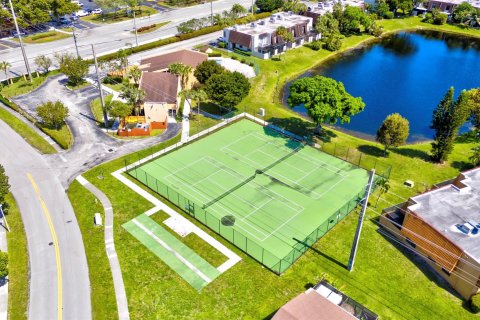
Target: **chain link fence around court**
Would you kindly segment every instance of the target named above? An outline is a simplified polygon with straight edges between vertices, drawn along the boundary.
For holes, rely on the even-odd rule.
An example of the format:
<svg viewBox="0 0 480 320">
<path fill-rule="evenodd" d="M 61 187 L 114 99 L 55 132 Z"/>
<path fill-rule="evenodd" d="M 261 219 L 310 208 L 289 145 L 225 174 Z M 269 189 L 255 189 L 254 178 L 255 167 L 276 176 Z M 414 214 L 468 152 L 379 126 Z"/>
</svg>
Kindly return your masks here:
<svg viewBox="0 0 480 320">
<path fill-rule="evenodd" d="M 126 172 L 133 177 L 166 199 L 227 240 L 272 271 L 277 274 L 282 274 L 291 266 L 310 248 L 330 230 L 347 216 L 362 201 L 365 190 L 360 191 L 346 203 L 306 237 L 302 239 L 294 239 L 297 243 L 292 246 L 292 250 L 283 257 L 278 257 L 231 226 L 227 221 L 223 221 L 207 211 L 202 206 L 189 199 L 176 190 L 160 181 L 145 171 L 140 167 L 145 163 L 153 160 L 160 156 L 177 149 L 188 143 L 178 143 L 153 154 L 146 158 L 131 161 L 125 160 Z M 375 168 L 377 174 L 371 189 L 373 193 L 377 182 L 382 177 L 388 179 L 392 166 L 381 163 L 374 158 L 352 149 L 338 147 L 334 144 L 326 148 L 324 144 L 320 150 L 324 152 L 351 163 L 356 166 L 369 170 Z M 191 137 L 189 141 L 195 140 L 219 129 L 227 124 L 243 118 L 247 118 L 260 124 L 268 127 L 292 139 L 303 140 L 303 138 L 281 128 L 272 125 L 247 113 L 244 113 L 233 117 Z"/>
<path fill-rule="evenodd" d="M 135 166 L 127 172 L 133 177 L 163 197 L 230 242 L 256 260 L 275 273 L 280 275 L 284 272 L 300 257 L 331 229 L 341 221 L 359 204 L 364 194 L 364 190 L 361 191 L 336 212 L 329 217 L 323 224 L 318 227 L 309 235 L 302 239 L 295 239 L 297 242 L 289 253 L 283 257 L 278 257 L 254 241 L 250 239 L 241 232 L 233 228 L 228 222 L 218 218 L 214 215 L 203 209 L 202 206 L 192 201 L 174 189 L 155 178 L 139 167 Z M 124 165 L 128 166 L 127 161 Z"/>
</svg>

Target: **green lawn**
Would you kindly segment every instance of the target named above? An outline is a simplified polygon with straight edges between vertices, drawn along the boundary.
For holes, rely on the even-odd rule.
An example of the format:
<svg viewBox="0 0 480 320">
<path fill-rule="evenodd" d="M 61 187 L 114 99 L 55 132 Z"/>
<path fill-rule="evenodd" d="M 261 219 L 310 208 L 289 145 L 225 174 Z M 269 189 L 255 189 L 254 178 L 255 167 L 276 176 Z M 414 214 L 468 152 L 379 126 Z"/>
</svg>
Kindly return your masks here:
<svg viewBox="0 0 480 320">
<path fill-rule="evenodd" d="M 91 101 L 90 107 L 93 115 L 99 126 L 103 127 L 104 121 L 102 108 L 100 100 L 100 98 L 97 98 Z M 104 100 L 105 102 L 109 102 L 113 97 L 113 95 L 111 94 L 106 96 L 105 95 Z"/>
<path fill-rule="evenodd" d="M 123 166 L 126 158 L 130 162 L 140 159 L 159 149 L 179 141 L 178 137 L 155 147 L 99 166 L 86 173 L 85 177 L 102 190 L 112 202 L 115 216 L 114 230 L 116 247 L 122 268 L 132 319 L 156 318 L 169 319 L 218 319 L 220 314 L 222 319 L 259 319 L 268 318 L 284 303 L 324 277 L 328 278 L 341 290 L 385 319 L 478 319 L 462 306 L 463 302 L 438 282 L 430 270 L 418 264 L 412 255 L 399 249 L 377 232 L 376 214 L 391 204 L 380 200 L 379 208 L 368 210 L 354 271 L 349 273 L 345 267 L 347 263 L 358 216 L 357 212 L 353 213 L 333 229 L 281 276 L 276 276 L 213 233 L 213 236 L 239 254 L 243 260 L 208 286 L 199 294 L 140 243 L 122 229 L 122 224 L 151 208 L 151 204 L 139 197 L 109 174 Z M 433 184 L 456 176 L 459 171 L 469 167 L 468 159 L 473 142 L 457 142 L 449 161 L 442 165 L 431 163 L 428 156 L 430 143 L 413 144 L 393 150 L 385 161 L 393 166 L 390 191 L 383 198 L 392 203 L 402 202 L 402 198 L 424 191 Z M 276 81 L 275 70 L 279 71 L 280 87 L 287 81 L 329 58 L 333 53 L 323 50 L 317 52 L 307 48 L 298 48 L 287 53 L 287 62 L 256 60 L 262 73 L 253 80 L 251 94 L 237 107 L 241 111 L 246 110 L 255 115 L 259 107 L 266 107 L 266 119 L 300 133 L 314 127 L 274 100 Z M 321 143 L 323 148 L 356 148 L 364 153 L 380 156 L 383 150 L 380 145 L 333 130 L 326 130 Z M 420 23 L 418 18 L 380 21 L 389 31 L 418 26 L 453 31 L 471 33 L 457 27 L 447 26 L 439 27 Z M 343 49 L 355 46 L 373 37 L 365 35 L 350 37 L 344 40 Z M 417 186 L 411 189 L 403 186 L 404 179 L 413 179 Z M 103 245 L 86 249 L 97 251 L 91 254 L 105 254 Z M 194 127 L 195 115 L 191 121 L 191 135 L 203 126 Z M 211 123 L 216 121 L 200 116 L 200 123 Z M 81 196 L 72 198 L 72 202 L 81 201 Z M 99 275 L 91 274 L 93 284 Z M 97 178 L 101 173 L 105 174 L 103 181 Z"/>
<path fill-rule="evenodd" d="M 5 110 L 0 108 L 0 119 L 6 123 L 16 132 L 23 137 L 23 139 L 35 148 L 39 150 L 41 153 L 48 154 L 56 153 L 56 150 L 42 137 L 34 130 L 16 117 Z"/>
<path fill-rule="evenodd" d="M 46 127 L 40 127 L 40 129 L 52 138 L 61 148 L 65 149 L 69 149 L 73 144 L 74 143 L 73 136 L 68 125 L 64 124 L 59 130 Z"/>
<path fill-rule="evenodd" d="M 26 43 L 30 44 L 34 44 L 50 42 L 54 41 L 71 37 L 72 35 L 61 32 L 55 31 L 46 31 L 48 32 L 39 33 L 25 37 L 22 37 L 22 40 Z M 15 41 L 19 41 L 18 38 L 14 38 Z"/>
<path fill-rule="evenodd" d="M 11 230 L 7 235 L 8 249 L 9 265 L 8 312 L 9 319 L 16 320 L 27 319 L 27 308 L 29 292 L 29 282 L 28 261 L 27 242 L 22 219 L 13 197 L 9 194 L 6 198 L 6 201 L 9 206 L 9 210 L 7 216 L 9 226 Z"/>
<path fill-rule="evenodd" d="M 219 120 L 214 119 L 200 115 L 191 113 L 189 122 L 190 124 L 190 128 L 189 135 L 191 136 L 199 132 L 209 128 L 220 122 Z"/>
<path fill-rule="evenodd" d="M 105 252 L 104 233 L 104 228 L 94 226 L 93 221 L 94 213 L 100 212 L 104 221 L 104 216 L 103 207 L 93 194 L 88 191 L 75 180 L 70 186 L 68 193 L 71 202 L 83 237 L 88 264 L 90 272 L 91 285 L 92 319 L 113 319 L 118 318 L 116 302 L 111 271 L 108 259 Z"/>
<path fill-rule="evenodd" d="M 4 87 L 0 89 L 0 94 L 6 97 L 11 97 L 23 94 L 30 92 L 34 90 L 42 84 L 49 76 L 53 76 L 59 74 L 58 70 L 55 70 L 48 73 L 47 75 L 41 74 L 37 77 L 35 72 L 33 75 L 34 77 L 31 82 L 22 78 L 18 78 L 14 83 Z"/>
<path fill-rule="evenodd" d="M 106 24 L 110 23 L 114 23 L 133 19 L 133 14 L 127 15 L 126 10 L 124 9 L 117 12 L 111 12 L 103 14 L 85 16 L 80 18 L 82 20 L 93 23 Z M 150 7 L 141 5 L 143 6 L 135 7 L 136 18 L 147 17 L 158 12 Z"/>
</svg>

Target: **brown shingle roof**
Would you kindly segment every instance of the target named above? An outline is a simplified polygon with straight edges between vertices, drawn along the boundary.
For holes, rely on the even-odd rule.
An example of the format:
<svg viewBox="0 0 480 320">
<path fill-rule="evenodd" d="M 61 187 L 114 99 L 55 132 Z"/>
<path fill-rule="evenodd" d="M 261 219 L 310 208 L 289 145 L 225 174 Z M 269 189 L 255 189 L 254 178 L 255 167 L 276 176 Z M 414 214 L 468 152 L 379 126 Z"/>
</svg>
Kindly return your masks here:
<svg viewBox="0 0 480 320">
<path fill-rule="evenodd" d="M 143 72 L 142 77 L 140 83 L 140 88 L 144 90 L 146 94 L 144 100 L 144 101 L 148 102 L 165 103 L 176 103 L 177 96 L 179 85 L 179 81 L 177 76 L 173 74 L 165 72 Z"/>
<path fill-rule="evenodd" d="M 301 294 L 296 297 L 280 308 L 271 320 L 356 320 L 357 318 L 352 315 L 313 290 Z"/>
<path fill-rule="evenodd" d="M 229 42 L 241 45 L 245 47 L 250 48 L 252 47 L 252 36 L 244 33 L 233 30 L 231 30 L 229 34 Z"/>
<path fill-rule="evenodd" d="M 168 69 L 169 64 L 178 63 L 182 63 L 190 66 L 195 69 L 197 65 L 204 61 L 208 60 L 208 55 L 204 53 L 184 49 L 182 50 L 165 54 L 143 59 L 141 62 L 141 70 L 150 72 Z"/>
</svg>

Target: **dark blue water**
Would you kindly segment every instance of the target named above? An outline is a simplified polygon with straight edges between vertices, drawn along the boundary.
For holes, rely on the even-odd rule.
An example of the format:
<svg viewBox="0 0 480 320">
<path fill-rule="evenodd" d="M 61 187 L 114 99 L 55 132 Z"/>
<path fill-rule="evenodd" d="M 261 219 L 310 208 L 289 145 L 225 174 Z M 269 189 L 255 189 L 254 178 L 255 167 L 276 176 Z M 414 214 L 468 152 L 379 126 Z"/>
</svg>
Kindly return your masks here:
<svg viewBox="0 0 480 320">
<path fill-rule="evenodd" d="M 346 90 L 354 96 L 361 96 L 366 105 L 365 110 L 352 118 L 350 124 L 337 124 L 341 128 L 359 136 L 372 138 L 387 115 L 397 112 L 410 121 L 410 133 L 409 142 L 431 139 L 434 133 L 429 127 L 434 109 L 450 87 L 454 87 L 456 96 L 464 89 L 480 87 L 480 41 L 475 39 L 450 35 L 437 32 L 425 32 L 419 33 L 400 33 L 383 39 L 377 42 L 344 54 L 301 76 L 324 75 L 344 83 Z M 305 114 L 304 107 L 295 107 L 296 111 Z"/>
</svg>

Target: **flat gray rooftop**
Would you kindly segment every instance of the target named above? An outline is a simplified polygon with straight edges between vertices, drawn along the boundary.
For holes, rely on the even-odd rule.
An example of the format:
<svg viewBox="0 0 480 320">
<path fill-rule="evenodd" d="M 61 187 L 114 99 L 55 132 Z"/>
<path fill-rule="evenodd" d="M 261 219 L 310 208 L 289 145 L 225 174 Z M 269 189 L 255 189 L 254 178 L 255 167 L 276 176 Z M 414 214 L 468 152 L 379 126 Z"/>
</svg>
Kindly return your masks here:
<svg viewBox="0 0 480 320">
<path fill-rule="evenodd" d="M 443 234 L 464 251 L 478 261 L 480 261 L 480 232 L 476 235 L 467 235 L 458 230 L 455 226 L 457 224 L 463 224 L 471 221 L 476 223 L 480 223 L 480 167 L 473 170 L 463 173 L 466 178 L 461 181 L 467 187 L 458 188 L 450 184 L 434 191 L 428 192 L 412 198 L 417 204 L 412 205 L 408 208 L 414 212 L 421 218 Z"/>
</svg>

